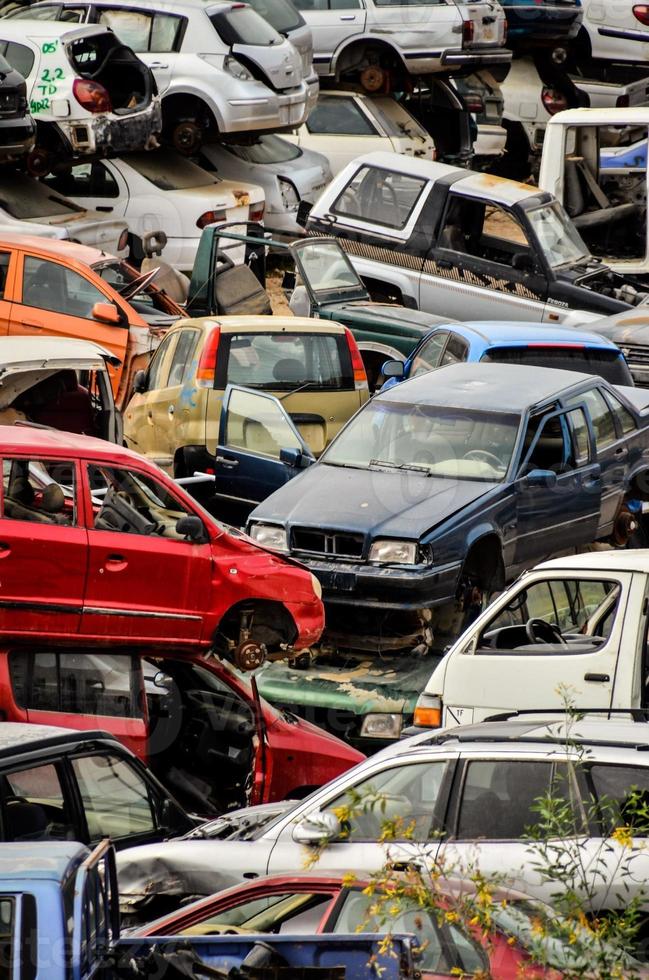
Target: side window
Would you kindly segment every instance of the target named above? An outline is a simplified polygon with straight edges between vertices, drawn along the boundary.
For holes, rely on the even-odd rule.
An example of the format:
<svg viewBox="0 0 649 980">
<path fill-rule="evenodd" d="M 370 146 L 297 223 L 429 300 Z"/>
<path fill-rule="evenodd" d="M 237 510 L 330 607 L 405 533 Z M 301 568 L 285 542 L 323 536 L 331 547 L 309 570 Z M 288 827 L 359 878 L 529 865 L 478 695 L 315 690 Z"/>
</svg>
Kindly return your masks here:
<svg viewBox="0 0 649 980">
<path fill-rule="evenodd" d="M 48 710 L 68 713 L 122 717 L 142 717 L 138 707 L 139 679 L 139 659 L 130 654 L 90 653 L 85 651 L 80 653 L 26 653 L 22 651 L 11 651 L 9 660 L 12 685 L 16 701 L 20 706 L 34 710 Z"/>
<path fill-rule="evenodd" d="M 376 841 L 381 834 L 385 821 L 399 818 L 404 836 L 417 841 L 427 841 L 436 833 L 435 812 L 441 785 L 447 766 L 446 761 L 439 761 L 393 767 L 377 773 L 353 787 L 354 800 L 360 798 L 360 803 L 344 825 L 348 835 L 346 839 L 353 841 L 365 840 Z M 350 796 L 346 793 L 327 805 L 329 810 L 347 806 L 351 803 Z"/>
<path fill-rule="evenodd" d="M 598 802 L 606 833 L 610 833 L 615 827 L 625 826 L 630 828 L 634 836 L 649 837 L 649 827 L 646 815 L 646 808 L 649 801 L 649 772 L 646 768 L 618 765 L 610 765 L 594 764 L 589 767 L 589 773 Z"/>
<path fill-rule="evenodd" d="M 586 464 L 590 458 L 590 441 L 586 417 L 583 408 L 578 408 L 567 413 L 567 418 L 571 433 L 574 450 L 575 465 L 580 466 Z"/>
<path fill-rule="evenodd" d="M 178 338 L 178 333 L 172 333 L 165 337 L 156 351 L 150 363 L 147 373 L 147 390 L 152 391 L 157 390 L 162 387 L 161 382 L 163 364 L 167 355 L 177 342 Z"/>
<path fill-rule="evenodd" d="M 98 23 L 111 28 L 122 42 L 130 47 L 136 52 L 145 52 L 150 50 L 149 44 L 153 21 L 152 13 L 142 11 L 126 9 L 101 9 L 98 18 Z"/>
<path fill-rule="evenodd" d="M 429 338 L 421 347 L 419 351 L 413 358 L 409 374 L 410 379 L 429 372 L 439 366 L 440 360 L 445 343 L 449 335 L 447 331 L 439 331 Z"/>
<path fill-rule="evenodd" d="M 610 406 L 614 414 L 618 424 L 619 430 L 625 435 L 635 430 L 637 426 L 634 417 L 618 398 L 616 398 L 611 392 L 607 391 L 603 395 Z"/>
<path fill-rule="evenodd" d="M 43 524 L 72 525 L 76 524 L 76 484 L 74 463 L 62 461 L 46 461 L 15 459 L 3 459 L 3 485 L 2 518 L 27 521 Z"/>
<path fill-rule="evenodd" d="M 8 773 L 1 777 L 2 801 L 3 839 L 9 841 L 22 841 L 50 839 L 57 840 L 70 840 L 79 839 L 74 827 L 68 801 L 65 795 L 57 767 L 51 763 Z"/>
<path fill-rule="evenodd" d="M 451 193 L 438 239 L 438 247 L 507 265 L 511 274 L 514 256 L 525 256 L 518 261 L 531 263 L 531 252 L 528 238 L 523 228 L 514 216 L 503 208 L 478 199 L 465 198 Z"/>
<path fill-rule="evenodd" d="M 522 473 L 529 473 L 534 470 L 550 470 L 556 473 L 562 473 L 574 467 L 574 455 L 571 439 L 567 428 L 563 423 L 563 414 L 548 415 L 547 411 L 530 418 L 524 442 L 522 457 Z"/>
<path fill-rule="evenodd" d="M 119 196 L 118 184 L 107 166 L 101 162 L 83 163 L 65 170 L 51 174 L 45 179 L 44 183 L 61 194 L 70 197 L 86 197 L 115 198 Z"/>
<path fill-rule="evenodd" d="M 0 252 L 0 299 L 4 298 L 8 272 L 10 259 L 10 253 L 6 252 Z"/>
<path fill-rule="evenodd" d="M 91 465 L 87 468 L 92 501 L 95 530 L 154 536 L 174 539 L 180 544 L 185 542 L 185 537 L 176 531 L 176 524 L 183 517 L 192 513 L 166 487 L 147 475 L 131 470 Z"/>
<path fill-rule="evenodd" d="M 317 11 L 336 10 L 357 9 L 361 8 L 361 4 L 360 0 L 297 0 L 295 6 L 300 10 L 306 12 Z"/>
<path fill-rule="evenodd" d="M 375 136 L 379 134 L 368 118 L 353 98 L 335 97 L 327 98 L 326 94 L 319 98 L 317 105 L 307 119 L 307 127 L 310 133 L 355 136 Z"/>
<path fill-rule="evenodd" d="M 571 777 L 566 769 L 550 762 L 505 760 L 468 761 L 466 767 L 460 802 L 456 836 L 457 840 L 517 840 L 528 836 L 530 828 L 538 822 L 538 814 L 534 808 L 551 789 L 553 794 L 570 798 L 568 781 Z"/>
<path fill-rule="evenodd" d="M 467 359 L 468 353 L 468 346 L 467 342 L 457 335 L 452 333 L 444 351 L 440 366 L 456 363 L 463 362 Z"/>
<path fill-rule="evenodd" d="M 613 414 L 600 391 L 594 387 L 587 391 L 581 393 L 571 401 L 576 402 L 584 402 L 588 408 L 593 426 L 597 451 L 599 452 L 616 442 L 617 436 Z"/>
<path fill-rule="evenodd" d="M 88 319 L 92 319 L 92 310 L 95 304 L 108 302 L 107 297 L 84 277 L 60 264 L 26 255 L 24 262 L 22 301 L 24 305 L 49 311 Z"/>
<path fill-rule="evenodd" d="M 149 51 L 157 53 L 169 53 L 179 50 L 183 32 L 184 18 L 165 13 L 156 12 L 154 16 L 149 45 Z"/>
<path fill-rule="evenodd" d="M 35 55 L 31 48 L 17 42 L 11 41 L 0 41 L 0 55 L 3 55 L 12 68 L 18 72 L 26 79 L 30 74 L 33 68 L 35 59 Z"/>
<path fill-rule="evenodd" d="M 107 754 L 83 757 L 72 760 L 72 767 L 78 786 L 86 818 L 90 840 L 94 842 L 107 836 L 117 840 L 154 831 L 156 826 L 152 804 L 145 781 L 135 767 L 125 760 L 113 755 Z"/>
<path fill-rule="evenodd" d="M 537 581 L 515 594 L 508 603 L 487 622 L 479 638 L 476 653 L 510 655 L 518 650 L 529 656 L 586 654 L 594 652 L 604 645 L 611 631 L 618 608 L 621 591 L 618 583 L 599 579 L 572 579 L 551 578 Z"/>
<path fill-rule="evenodd" d="M 364 221 L 395 229 L 404 228 L 426 185 L 425 180 L 375 167 L 362 167 L 355 175 L 332 206 L 332 212 L 360 218 Z"/>
<path fill-rule="evenodd" d="M 245 450 L 279 460 L 281 449 L 302 448 L 296 433 L 280 406 L 271 398 L 245 391 L 232 391 L 229 401 L 226 420 L 225 444 L 233 448 Z"/>
<path fill-rule="evenodd" d="M 200 333 L 198 330 L 193 330 L 190 329 L 181 331 L 171 361 L 166 387 L 175 387 L 181 385 L 189 362 L 190 364 L 193 356 Z"/>
</svg>

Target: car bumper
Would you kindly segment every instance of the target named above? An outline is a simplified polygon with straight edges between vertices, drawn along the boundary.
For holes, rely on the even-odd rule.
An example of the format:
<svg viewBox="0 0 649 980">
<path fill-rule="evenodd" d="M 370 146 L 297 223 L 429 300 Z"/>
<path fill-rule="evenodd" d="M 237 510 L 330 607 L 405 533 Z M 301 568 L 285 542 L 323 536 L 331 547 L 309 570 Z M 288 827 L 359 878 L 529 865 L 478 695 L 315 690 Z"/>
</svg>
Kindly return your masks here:
<svg viewBox="0 0 649 980">
<path fill-rule="evenodd" d="M 359 606 L 384 610 L 414 610 L 422 608 L 429 608 L 446 603 L 454 597 L 462 563 L 458 561 L 441 566 L 379 566 L 315 560 L 295 555 L 318 579 L 322 585 L 324 606 L 329 604 Z"/>
<path fill-rule="evenodd" d="M 309 94 L 307 84 L 303 81 L 300 86 L 280 94 L 273 93 L 267 88 L 268 96 L 235 98 L 229 100 L 227 118 L 223 121 L 227 132 L 256 131 L 291 129 L 301 125 L 307 118 L 309 111 Z"/>
<path fill-rule="evenodd" d="M 22 157 L 29 153 L 35 144 L 36 128 L 34 121 L 29 116 L 25 118 L 4 119 L 0 120 L 0 163 L 13 161 Z"/>
<path fill-rule="evenodd" d="M 512 51 L 506 48 L 484 47 L 486 48 L 462 49 L 449 49 L 443 52 L 441 61 L 444 68 L 451 69 L 466 69 L 472 72 L 481 68 L 498 65 L 508 65 L 512 59 Z"/>
<path fill-rule="evenodd" d="M 314 70 L 310 76 L 304 80 L 307 88 L 307 116 L 308 116 L 317 103 L 319 94 L 319 77 Z"/>
<path fill-rule="evenodd" d="M 161 133 L 162 125 L 161 105 L 159 98 L 155 98 L 146 109 L 128 116 L 116 116 L 112 114 L 100 114 L 95 117 L 66 121 L 56 121 L 61 134 L 75 155 L 101 154 L 153 149 L 157 147 L 157 134 Z"/>
</svg>

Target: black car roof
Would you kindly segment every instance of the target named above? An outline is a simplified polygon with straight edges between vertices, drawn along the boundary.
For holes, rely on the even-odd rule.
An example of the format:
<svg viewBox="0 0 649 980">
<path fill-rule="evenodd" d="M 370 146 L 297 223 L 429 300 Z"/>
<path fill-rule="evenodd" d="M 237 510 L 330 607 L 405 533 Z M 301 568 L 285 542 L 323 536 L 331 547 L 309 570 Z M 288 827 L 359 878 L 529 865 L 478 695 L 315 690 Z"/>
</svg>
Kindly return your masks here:
<svg viewBox="0 0 649 980">
<path fill-rule="evenodd" d="M 515 364 L 481 363 L 462 363 L 441 367 L 435 371 L 433 385 L 430 374 L 423 374 L 376 395 L 374 401 L 411 402 L 424 405 L 453 407 L 459 409 L 500 411 L 520 414 L 530 407 L 560 395 L 565 391 L 587 381 L 591 386 L 598 380 L 586 374 L 564 370 Z"/>
<path fill-rule="evenodd" d="M 44 751 L 54 748 L 63 748 L 81 743 L 92 743 L 98 741 L 109 741 L 111 745 L 121 749 L 121 743 L 111 734 L 101 730 L 80 731 L 59 727 L 11 722 L 1 722 L 0 727 L 0 761 L 7 760 L 20 755 L 25 752 Z"/>
</svg>

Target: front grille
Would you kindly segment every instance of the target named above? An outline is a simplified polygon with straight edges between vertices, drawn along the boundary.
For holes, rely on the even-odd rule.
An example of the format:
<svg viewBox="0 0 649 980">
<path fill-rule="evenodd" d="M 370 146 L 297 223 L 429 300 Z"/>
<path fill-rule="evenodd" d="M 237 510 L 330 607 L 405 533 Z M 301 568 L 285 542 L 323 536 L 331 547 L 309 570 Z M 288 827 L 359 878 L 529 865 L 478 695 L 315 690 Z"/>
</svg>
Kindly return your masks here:
<svg viewBox="0 0 649 980">
<path fill-rule="evenodd" d="M 292 530 L 291 550 L 297 552 L 329 558 L 353 558 L 358 559 L 362 557 L 364 540 L 363 536 L 344 531 L 333 531 L 297 527 Z"/>
<path fill-rule="evenodd" d="M 27 109 L 27 102 L 24 96 L 19 93 L 0 93 L 0 115 L 4 116 L 23 115 Z"/>
<path fill-rule="evenodd" d="M 619 345 L 625 357 L 634 380 L 637 386 L 645 388 L 649 387 L 649 347 L 628 345 Z"/>
</svg>

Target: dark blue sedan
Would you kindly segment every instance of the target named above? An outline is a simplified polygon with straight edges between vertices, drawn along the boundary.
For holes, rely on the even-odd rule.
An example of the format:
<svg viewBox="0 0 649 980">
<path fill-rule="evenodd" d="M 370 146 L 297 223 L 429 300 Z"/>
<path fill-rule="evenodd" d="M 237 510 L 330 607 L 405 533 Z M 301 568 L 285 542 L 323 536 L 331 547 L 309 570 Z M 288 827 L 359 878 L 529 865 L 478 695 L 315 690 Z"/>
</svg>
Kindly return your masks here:
<svg viewBox="0 0 649 980">
<path fill-rule="evenodd" d="M 554 369 L 481 363 L 449 365 L 436 371 L 434 386 L 425 374 L 377 395 L 347 424 L 317 462 L 274 493 L 253 511 L 247 528 L 254 540 L 300 559 L 321 581 L 327 613 L 327 629 L 353 648 L 383 650 L 412 644 L 431 630 L 432 611 L 456 599 L 464 612 L 533 564 L 564 549 L 605 541 L 624 547 L 643 531 L 641 501 L 649 499 L 649 391 L 613 386 L 601 378 Z"/>
</svg>

